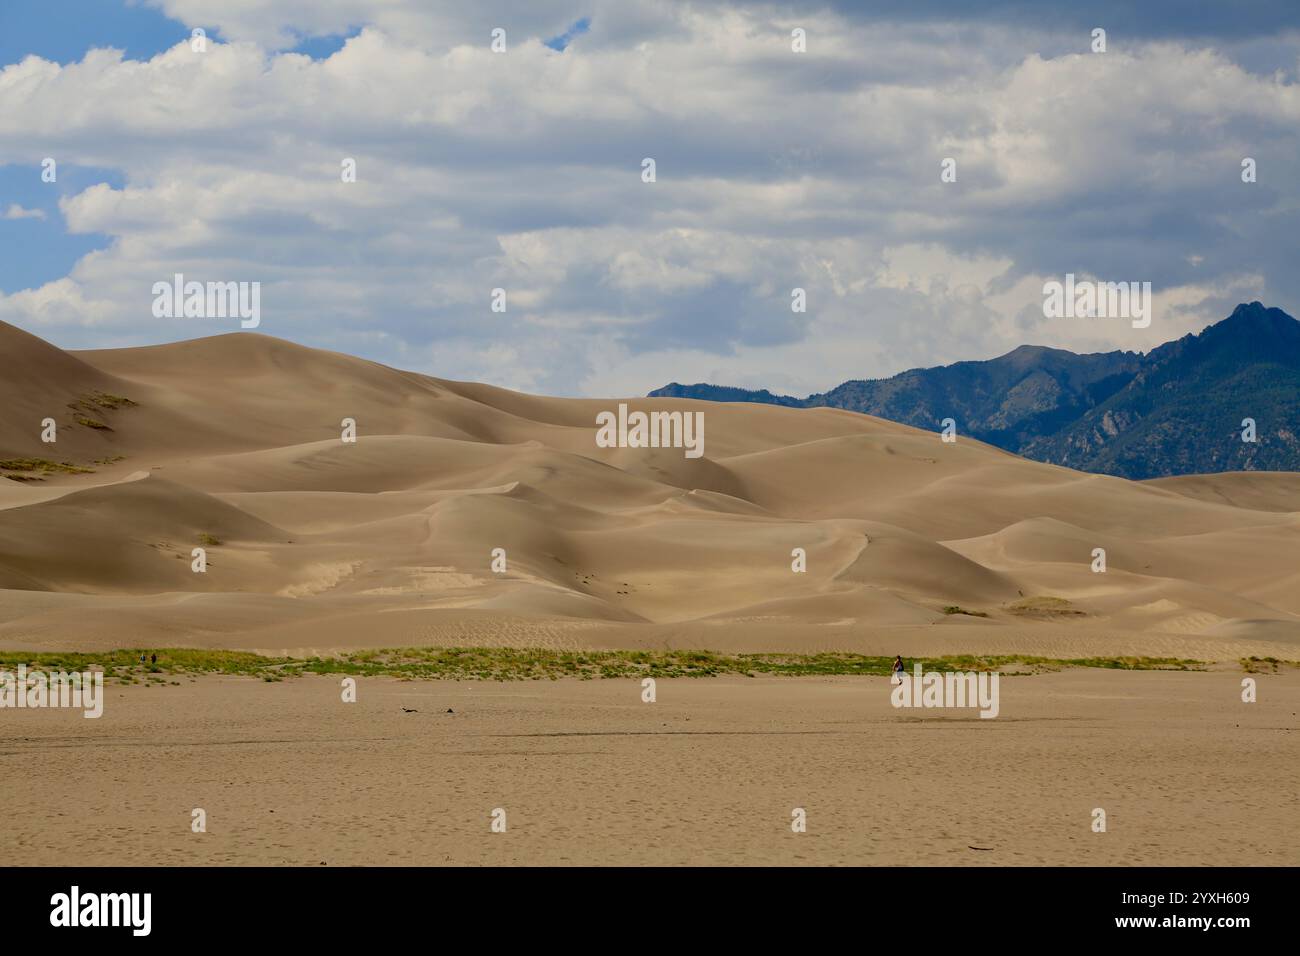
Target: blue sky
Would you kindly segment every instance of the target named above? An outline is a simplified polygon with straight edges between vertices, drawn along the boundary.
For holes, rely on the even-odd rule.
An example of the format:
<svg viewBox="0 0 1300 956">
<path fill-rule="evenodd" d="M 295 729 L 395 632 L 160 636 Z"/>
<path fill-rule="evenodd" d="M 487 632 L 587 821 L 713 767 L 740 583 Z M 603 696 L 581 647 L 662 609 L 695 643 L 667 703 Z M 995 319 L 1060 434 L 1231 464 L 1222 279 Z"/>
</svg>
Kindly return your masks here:
<svg viewBox="0 0 1300 956">
<path fill-rule="evenodd" d="M 180 271 L 196 279 L 263 281 L 263 332 L 438 375 L 554 394 L 638 394 L 671 380 L 722 382 L 806 394 L 851 379 L 1002 353 L 1027 343 L 1091 351 L 1148 348 L 1216 321 L 1252 298 L 1300 313 L 1294 237 L 1300 226 L 1300 6 L 1268 0 L 1230 5 L 894 0 L 873 4 L 559 0 L 442 4 L 397 0 L 292 5 L 265 0 L 55 0 L 0 5 L 0 316 L 69 349 L 137 345 L 230 331 L 217 325 L 153 319 L 149 308 L 152 283 Z M 1046 319 L 1040 287 L 1068 272 L 1105 281 L 1152 281 L 1159 316 L 1150 329 Z M 212 39 L 201 55 L 185 42 L 196 24 Z M 493 288 L 508 290 L 505 315 L 487 309 Z M 939 161 L 956 158 L 957 182 L 940 183 Z M 45 156 L 58 159 L 58 183 L 40 181 Z M 1092 27 L 1107 29 L 1107 51 L 1090 50 Z M 1257 161 L 1258 182 L 1241 182 L 1242 158 Z M 793 288 L 806 289 L 808 312 L 790 311 Z M 508 32 L 507 53 L 489 49 L 494 28 Z M 343 160 L 356 160 L 357 182 L 341 181 Z M 806 30 L 807 51 L 791 48 L 793 28 Z M 657 161 L 656 181 L 641 180 L 645 157 Z"/>
<path fill-rule="evenodd" d="M 0 3 L 0 66 L 16 63 L 31 54 L 62 63 L 78 62 L 91 46 L 116 46 L 135 59 L 147 59 L 176 43 L 186 28 L 154 9 L 100 0 L 51 0 L 47 3 L 19 2 Z M 61 167 L 57 184 L 44 183 L 28 166 L 0 166 L 0 217 L 13 203 L 45 214 L 45 219 L 0 220 L 0 243 L 7 251 L 0 259 L 0 292 L 12 292 L 48 282 L 67 274 L 77 260 L 93 249 L 105 247 L 111 238 L 104 235 L 69 235 L 58 208 L 59 197 L 79 192 L 93 182 L 107 181 L 121 188 L 122 176 L 115 170 Z"/>
<path fill-rule="evenodd" d="M 63 64 L 78 62 L 91 47 L 111 47 L 123 50 L 127 59 L 148 60 L 190 35 L 192 28 L 154 8 L 120 0 L 51 0 L 43 2 L 13 2 L 0 3 L 0 68 L 34 55 Z M 44 218 L 0 219 L 0 243 L 8 250 L 0 260 L 0 292 L 11 292 L 40 285 L 66 275 L 81 256 L 109 245 L 112 237 L 102 234 L 70 234 L 57 205 L 60 197 L 77 194 L 91 184 L 105 182 L 120 190 L 125 182 L 120 170 L 59 165 L 56 184 L 46 183 L 27 166 L 0 166 L 0 217 L 13 204 L 44 213 Z M 341 49 L 347 35 L 306 37 L 291 49 L 316 58 L 326 58 Z M 205 29 L 219 40 L 221 30 L 211 25 Z"/>
<path fill-rule="evenodd" d="M 557 51 L 564 51 L 573 40 L 590 30 L 590 19 L 585 17 L 576 21 L 572 26 L 562 33 L 545 41 L 545 45 Z"/>
<path fill-rule="evenodd" d="M 18 62 L 26 56 L 35 55 L 61 63 L 76 62 L 92 47 L 110 47 L 122 49 L 128 59 L 145 60 L 169 48 L 190 35 L 193 28 L 198 27 L 217 40 L 222 39 L 222 31 L 215 22 L 186 22 L 168 17 L 159 7 L 125 0 L 13 0 L 0 6 L 0 66 Z M 358 27 L 350 27 L 328 35 L 306 35 L 287 49 L 317 58 L 326 58 L 341 48 L 347 37 L 356 34 Z"/>
<path fill-rule="evenodd" d="M 60 196 L 74 195 L 93 183 L 106 182 L 117 188 L 122 187 L 122 176 L 115 170 L 65 166 L 57 168 L 57 183 L 46 183 L 27 166 L 0 166 L 0 195 L 3 199 L 0 217 L 15 203 L 28 211 L 39 210 L 44 216 L 10 220 L 0 219 L 0 242 L 7 252 L 0 259 L 0 291 L 11 292 L 49 282 L 66 275 L 80 258 L 94 249 L 107 247 L 110 236 L 99 234 L 74 235 L 69 233 L 58 206 Z"/>
<path fill-rule="evenodd" d="M 109 46 L 123 49 L 130 59 L 147 59 L 178 42 L 188 31 L 187 27 L 153 8 L 114 0 L 50 0 L 46 2 L 27 2 L 15 0 L 0 5 L 0 65 L 15 63 L 29 55 L 35 55 L 61 63 L 76 62 L 91 48 Z"/>
</svg>

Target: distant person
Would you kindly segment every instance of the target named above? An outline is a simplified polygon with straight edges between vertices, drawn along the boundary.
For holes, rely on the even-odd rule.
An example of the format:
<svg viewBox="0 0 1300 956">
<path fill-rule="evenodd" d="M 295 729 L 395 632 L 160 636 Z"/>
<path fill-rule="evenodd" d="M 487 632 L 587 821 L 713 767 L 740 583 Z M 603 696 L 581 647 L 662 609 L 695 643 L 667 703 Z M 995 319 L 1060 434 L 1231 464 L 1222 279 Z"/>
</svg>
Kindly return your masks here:
<svg viewBox="0 0 1300 956">
<path fill-rule="evenodd" d="M 157 659 L 156 653 L 150 655 L 150 661 L 151 665 L 156 665 Z"/>
<path fill-rule="evenodd" d="M 900 655 L 896 655 L 892 668 L 891 684 L 902 684 L 902 676 L 905 671 L 905 666 Z"/>
<path fill-rule="evenodd" d="M 146 661 L 146 655 L 142 652 L 139 659 L 140 664 L 143 665 Z"/>
</svg>

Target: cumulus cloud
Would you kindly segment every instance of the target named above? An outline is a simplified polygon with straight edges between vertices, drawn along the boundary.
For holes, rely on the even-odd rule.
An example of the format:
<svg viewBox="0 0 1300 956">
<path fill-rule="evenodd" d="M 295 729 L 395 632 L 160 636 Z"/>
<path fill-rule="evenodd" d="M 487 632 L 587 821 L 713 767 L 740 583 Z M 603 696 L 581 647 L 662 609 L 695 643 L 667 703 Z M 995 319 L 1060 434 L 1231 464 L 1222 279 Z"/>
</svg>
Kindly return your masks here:
<svg viewBox="0 0 1300 956">
<path fill-rule="evenodd" d="M 11 203 L 0 218 L 7 220 L 38 219 L 43 220 L 47 218 L 45 211 L 41 209 L 28 209 L 16 203 Z"/>
<path fill-rule="evenodd" d="M 870 20 L 834 5 L 805 10 L 669 3 L 589 5 L 589 28 L 558 51 L 543 41 L 569 31 L 578 17 L 570 4 L 456 4 L 155 0 L 172 17 L 216 31 L 204 54 L 183 42 L 143 63 L 100 49 L 65 67 L 33 57 L 0 70 L 0 162 L 39 166 L 41 158 L 122 171 L 121 185 L 95 184 L 59 203 L 68 230 L 112 239 L 55 283 L 0 298 L 0 319 L 36 327 L 65 346 L 142 343 L 232 330 L 213 320 L 157 320 L 150 313 L 152 283 L 169 277 L 262 282 L 262 331 L 441 375 L 559 394 L 636 394 L 675 378 L 769 387 L 804 393 L 908 367 L 996 355 L 1027 342 L 1087 350 L 1147 348 L 1223 317 L 1240 298 L 1260 298 L 1296 312 L 1300 283 L 1293 266 L 1300 92 L 1294 73 L 1260 74 L 1206 39 L 1127 40 L 1103 55 L 1088 52 L 1088 32 L 967 17 L 930 4 L 922 16 Z M 1042 317 L 1042 282 L 1065 274 L 1154 283 L 1158 310 L 1151 328 Z M 359 31 L 326 60 L 284 51 L 301 37 Z M 808 30 L 808 53 L 790 51 L 792 27 Z M 1258 161 L 1258 183 L 1241 182 L 1242 158 Z M 507 53 L 490 51 L 490 31 L 507 29 Z M 957 182 L 939 181 L 943 158 L 956 159 Z M 792 288 L 806 289 L 808 312 L 791 311 Z M 507 312 L 491 311 L 492 289 L 507 290 Z M 645 157 L 656 159 L 656 182 L 641 181 Z M 357 182 L 342 182 L 343 160 L 356 160 Z"/>
</svg>

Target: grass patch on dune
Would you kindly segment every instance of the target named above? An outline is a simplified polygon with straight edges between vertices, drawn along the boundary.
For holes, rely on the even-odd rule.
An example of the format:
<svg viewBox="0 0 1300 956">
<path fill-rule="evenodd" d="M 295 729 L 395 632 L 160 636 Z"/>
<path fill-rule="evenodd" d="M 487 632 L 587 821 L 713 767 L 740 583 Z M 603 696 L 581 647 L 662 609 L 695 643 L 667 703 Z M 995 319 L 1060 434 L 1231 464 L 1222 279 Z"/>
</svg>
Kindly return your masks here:
<svg viewBox="0 0 1300 956">
<path fill-rule="evenodd" d="M 1051 596 L 1041 596 L 1027 598 L 1006 605 L 1006 610 L 1013 615 L 1044 618 L 1054 618 L 1076 616 L 1084 616 L 1085 612 L 1074 607 L 1070 601 L 1063 598 Z"/>
<path fill-rule="evenodd" d="M 96 430 L 112 432 L 113 428 L 98 417 L 104 411 L 114 411 L 125 408 L 137 407 L 138 403 L 125 397 L 102 392 L 96 392 L 79 398 L 73 402 L 67 403 L 67 407 L 72 410 L 74 422 L 79 425 Z"/>
<path fill-rule="evenodd" d="M 942 607 L 942 610 L 945 615 L 962 615 L 986 618 L 989 616 L 986 612 L 971 610 L 954 605 Z"/>
<path fill-rule="evenodd" d="M 23 663 L 30 669 L 77 671 L 102 669 L 107 678 L 127 683 L 158 679 L 155 675 L 187 675 L 216 674 L 255 677 L 270 682 L 306 674 L 392 677 L 410 679 L 521 681 L 565 678 L 592 679 L 624 679 L 725 676 L 888 676 L 894 658 L 842 653 L 800 654 L 722 654 L 709 651 L 558 651 L 546 649 L 464 648 L 403 648 L 352 652 L 328 657 L 299 658 L 264 656 L 248 652 L 198 649 L 126 650 L 98 653 L 42 653 L 0 652 L 0 669 L 11 670 Z M 960 655 L 906 660 L 909 671 L 918 661 L 926 671 L 997 671 L 1019 675 L 1051 672 L 1074 667 L 1132 670 L 1204 671 L 1210 662 L 1164 657 L 1106 657 L 1063 659 L 1013 655 L 990 656 Z M 158 654 L 157 664 L 140 663 L 140 654 Z"/>
<path fill-rule="evenodd" d="M 115 410 L 122 408 L 135 407 L 139 404 L 128 398 L 107 393 L 98 392 L 82 397 L 66 406 L 74 411 L 85 411 L 93 414 L 102 409 Z"/>
<path fill-rule="evenodd" d="M 138 403 L 128 398 L 107 393 L 97 392 L 80 401 L 82 407 L 94 406 L 106 409 L 116 409 L 124 407 L 136 407 Z"/>
<path fill-rule="evenodd" d="M 17 472 L 22 473 L 17 475 L 10 474 L 5 476 L 14 480 L 30 480 L 34 477 L 42 478 L 46 475 L 59 473 L 68 474 L 86 474 L 93 473 L 94 469 L 78 466 L 68 462 L 55 462 L 47 459 L 31 458 L 0 459 L 0 471 Z"/>
</svg>

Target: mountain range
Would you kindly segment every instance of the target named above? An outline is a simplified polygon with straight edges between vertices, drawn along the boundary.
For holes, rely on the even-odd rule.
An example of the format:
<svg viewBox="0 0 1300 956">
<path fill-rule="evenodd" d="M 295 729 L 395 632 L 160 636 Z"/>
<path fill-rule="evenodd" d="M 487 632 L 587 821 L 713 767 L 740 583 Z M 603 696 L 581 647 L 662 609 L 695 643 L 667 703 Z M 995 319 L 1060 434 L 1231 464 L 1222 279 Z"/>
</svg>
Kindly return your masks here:
<svg viewBox="0 0 1300 956">
<path fill-rule="evenodd" d="M 1300 439 L 1295 428 L 1300 417 L 1300 323 L 1283 311 L 1254 302 L 1239 305 L 1229 317 L 1201 331 L 1161 345 L 1147 353 L 1116 351 L 1089 355 L 1028 344 L 995 359 L 905 371 L 889 378 L 848 381 L 828 391 L 801 399 L 757 390 L 702 384 L 671 384 L 648 393 L 652 396 L 799 407 L 831 407 L 869 414 L 920 428 L 939 430 L 945 417 L 954 419 L 958 432 L 1031 459 L 1085 471 L 1138 479 L 1238 471 L 1300 471 Z M 1254 442 L 1249 438 L 1247 418 L 1254 422 Z"/>
</svg>

